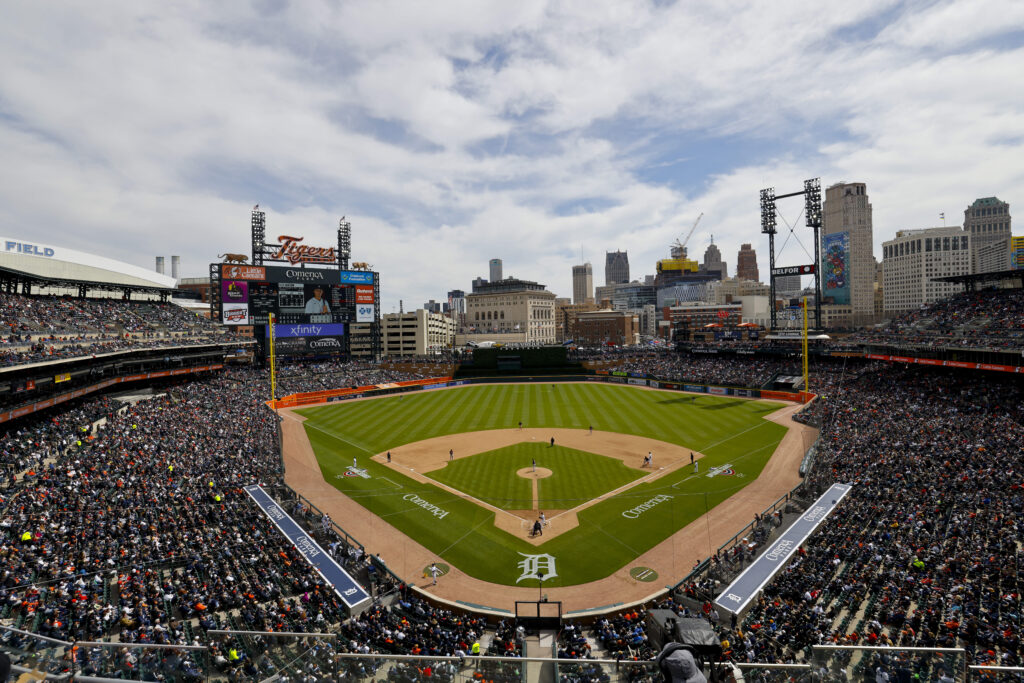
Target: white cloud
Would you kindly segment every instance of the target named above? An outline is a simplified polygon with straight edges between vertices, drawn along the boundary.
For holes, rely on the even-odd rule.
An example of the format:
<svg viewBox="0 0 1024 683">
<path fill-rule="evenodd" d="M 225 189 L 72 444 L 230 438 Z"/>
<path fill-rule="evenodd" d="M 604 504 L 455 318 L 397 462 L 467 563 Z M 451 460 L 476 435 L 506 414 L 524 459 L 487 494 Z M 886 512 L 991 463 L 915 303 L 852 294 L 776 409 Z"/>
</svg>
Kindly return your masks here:
<svg viewBox="0 0 1024 683">
<path fill-rule="evenodd" d="M 996 194 L 1013 203 L 1024 178 L 1019 162 L 1024 142 L 1024 104 L 1015 85 L 1024 49 L 1011 28 L 1022 24 L 1020 2 L 922 2 L 718 3 L 702 8 L 688 3 L 474 2 L 263 3 L 259 8 L 194 2 L 165 8 L 113 1 L 63 6 L 60 16 L 39 3 L 13 5 L 0 28 L 0 232 L 99 252 L 149 267 L 154 254 L 181 254 L 187 275 L 202 275 L 213 255 L 248 244 L 248 209 L 257 201 L 269 210 L 270 226 L 304 234 L 309 243 L 330 245 L 339 215 L 352 219 L 355 256 L 381 269 L 386 311 L 403 299 L 407 310 L 485 274 L 487 258 L 503 257 L 507 273 L 544 282 L 561 296 L 570 292 L 570 269 L 583 245 L 601 283 L 604 250 L 628 249 L 634 276 L 642 278 L 703 210 L 689 253 L 701 256 L 712 234 L 733 271 L 740 243 L 753 242 L 766 273 L 766 243 L 759 238 L 758 189 L 797 190 L 806 177 L 867 182 L 874 208 L 877 245 L 900 228 L 930 226 L 941 211 L 953 217 L 975 197 Z M 807 260 L 794 242 L 779 263 Z M 789 220 L 796 220 L 799 202 L 780 206 Z"/>
</svg>

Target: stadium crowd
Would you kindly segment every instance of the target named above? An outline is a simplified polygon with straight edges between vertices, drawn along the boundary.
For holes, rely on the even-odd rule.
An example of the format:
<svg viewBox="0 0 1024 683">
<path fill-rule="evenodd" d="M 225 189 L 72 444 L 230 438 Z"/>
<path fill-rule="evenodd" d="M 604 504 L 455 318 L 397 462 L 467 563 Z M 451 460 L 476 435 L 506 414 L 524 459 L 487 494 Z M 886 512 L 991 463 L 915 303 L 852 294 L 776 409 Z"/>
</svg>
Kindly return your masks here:
<svg viewBox="0 0 1024 683">
<path fill-rule="evenodd" d="M 229 339 L 228 331 L 207 318 L 174 304 L 151 301 L 125 301 L 117 299 L 34 296 L 0 293 L 0 367 L 52 360 L 93 356 L 101 353 L 215 343 L 221 343 Z"/>
<path fill-rule="evenodd" d="M 124 407 L 104 396 L 17 423 L 2 437 L 5 513 L 0 523 L 0 621 L 53 638 L 82 640 L 112 638 L 125 642 L 208 644 L 211 629 L 340 631 L 343 641 L 317 644 L 333 667 L 326 676 L 368 665 L 327 656 L 332 652 L 410 653 L 437 656 L 471 652 L 486 626 L 481 620 L 435 608 L 420 600 L 357 545 L 347 541 L 283 488 L 272 413 L 261 406 L 266 396 L 266 371 L 234 368 L 212 378 L 173 385 L 168 394 Z M 1018 378 L 987 378 L 946 370 L 875 363 L 850 367 L 834 363 L 815 369 L 820 398 L 803 417 L 823 426 L 817 460 L 805 488 L 819 492 L 835 481 L 855 483 L 853 492 L 772 583 L 743 622 L 725 625 L 712 610 L 704 611 L 735 658 L 763 662 L 794 661 L 815 643 L 963 646 L 976 663 L 1020 664 L 1020 538 L 1024 537 L 1022 462 L 1024 399 Z M 280 496 L 297 519 L 378 596 L 392 596 L 350 621 L 335 596 L 250 501 L 242 486 L 260 482 Z M 622 356 L 620 368 L 669 380 L 758 386 L 776 373 L 799 374 L 793 360 L 656 353 Z M 559 655 L 586 659 L 596 648 L 617 658 L 650 657 L 641 609 L 596 621 L 589 639 L 577 625 L 564 631 Z M 279 378 L 288 393 L 416 378 L 359 362 L 287 366 Z M 219 666 L 234 671 L 267 672 L 277 665 L 257 642 L 225 643 Z M 492 654 L 522 654 L 519 633 L 505 623 L 490 642 Z M 686 599 L 708 605 L 714 585 L 705 580 L 683 587 Z M 195 658 L 184 653 L 171 662 L 174 675 L 189 679 L 200 666 Z M 82 671 L 100 671 L 99 654 L 85 650 L 79 654 Z M 684 615 L 692 608 L 683 600 L 659 603 Z M 28 638 L 6 631 L 4 643 L 15 648 Z"/>
<path fill-rule="evenodd" d="M 1024 346 L 1024 289 L 998 289 L 961 293 L 896 317 L 881 326 L 856 332 L 849 341 L 947 346 L 1001 348 Z"/>
</svg>

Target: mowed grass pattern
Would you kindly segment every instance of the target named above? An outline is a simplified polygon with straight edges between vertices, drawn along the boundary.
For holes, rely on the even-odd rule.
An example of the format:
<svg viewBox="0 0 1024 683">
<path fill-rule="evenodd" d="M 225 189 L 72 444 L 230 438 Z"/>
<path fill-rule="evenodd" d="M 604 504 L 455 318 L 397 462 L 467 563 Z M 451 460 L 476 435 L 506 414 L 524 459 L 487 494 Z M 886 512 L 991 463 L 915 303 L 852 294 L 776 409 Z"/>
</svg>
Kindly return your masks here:
<svg viewBox="0 0 1024 683">
<path fill-rule="evenodd" d="M 545 579 L 545 585 L 574 585 L 606 577 L 754 480 L 786 431 L 783 427 L 762 418 L 780 407 L 775 403 L 702 395 L 693 401 L 689 395 L 606 384 L 555 384 L 480 385 L 303 409 L 306 429 L 326 480 L 449 563 L 482 580 L 509 585 L 536 585 L 536 579 L 520 580 L 522 554 L 548 553 L 556 558 L 558 576 Z M 514 428 L 521 419 L 525 427 L 580 428 L 648 436 L 705 453 L 697 476 L 688 467 L 595 504 L 580 514 L 580 526 L 536 547 L 493 526 L 494 512 L 430 483 L 420 483 L 370 460 L 369 456 L 409 443 L 459 432 Z M 622 514 L 657 495 L 669 497 L 632 519 Z M 706 477 L 709 467 L 731 464 L 737 476 Z M 354 457 L 371 478 L 344 476 Z M 571 486 L 548 495 L 554 498 L 582 498 Z M 499 496 L 518 497 L 514 484 Z M 427 509 L 413 499 L 425 501 L 437 510 Z M 675 568 L 680 575 L 690 567 Z M 514 468 L 506 476 L 515 480 Z"/>
<path fill-rule="evenodd" d="M 552 447 L 545 443 L 525 442 L 450 462 L 441 469 L 430 472 L 428 476 L 462 492 L 505 510 L 530 510 L 533 504 L 531 480 L 513 474 L 522 469 L 531 469 L 535 459 L 537 466 L 553 471 L 551 476 L 538 480 L 539 507 L 543 510 L 567 510 L 614 490 L 649 473 L 625 466 L 620 460 L 556 445 Z"/>
</svg>

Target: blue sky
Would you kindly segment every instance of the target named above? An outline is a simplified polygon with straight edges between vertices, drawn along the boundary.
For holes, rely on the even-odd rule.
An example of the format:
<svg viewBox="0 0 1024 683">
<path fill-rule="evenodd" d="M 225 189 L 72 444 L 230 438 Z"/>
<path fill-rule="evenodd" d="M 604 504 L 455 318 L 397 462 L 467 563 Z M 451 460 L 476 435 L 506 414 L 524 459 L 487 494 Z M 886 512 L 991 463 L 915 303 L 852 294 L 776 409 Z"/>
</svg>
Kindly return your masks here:
<svg viewBox="0 0 1024 683">
<path fill-rule="evenodd" d="M 1017 85 L 1024 52 L 1024 3 L 994 0 L 909 2 L 640 2 L 333 1 L 185 2 L 169 5 L 97 0 L 62 4 L 20 3 L 7 7 L 0 34 L 0 235 L 90 251 L 151 268 L 154 255 L 181 255 L 184 276 L 202 276 L 217 253 L 248 250 L 249 209 L 258 202 L 268 213 L 268 234 L 303 235 L 310 244 L 331 246 L 340 215 L 353 224 L 353 260 L 371 262 L 382 274 L 383 311 L 414 308 L 487 274 L 487 259 L 503 258 L 505 273 L 542 282 L 561 297 L 571 294 L 571 268 L 584 253 L 601 285 L 605 250 L 628 249 L 633 277 L 643 278 L 701 213 L 705 214 L 689 245 L 700 256 L 713 235 L 733 272 L 740 243 L 753 242 L 764 274 L 768 247 L 759 233 L 758 192 L 764 187 L 795 191 L 805 178 L 865 182 L 874 208 L 875 251 L 898 230 L 958 222 L 973 198 L 996 195 L 1016 206 L 1024 184 L 1024 93 Z M 779 265 L 806 261 L 803 250 L 792 244 Z M 800 206 L 784 204 L 783 216 L 795 222 Z"/>
</svg>

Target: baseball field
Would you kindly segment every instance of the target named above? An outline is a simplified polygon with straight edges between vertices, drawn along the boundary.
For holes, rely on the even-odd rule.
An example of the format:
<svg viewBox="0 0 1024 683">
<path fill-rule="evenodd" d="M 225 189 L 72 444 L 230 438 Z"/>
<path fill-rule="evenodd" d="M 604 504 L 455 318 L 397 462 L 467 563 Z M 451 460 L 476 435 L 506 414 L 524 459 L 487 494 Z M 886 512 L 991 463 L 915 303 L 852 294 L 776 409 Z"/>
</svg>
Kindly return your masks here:
<svg viewBox="0 0 1024 683">
<path fill-rule="evenodd" d="M 325 480 L 367 510 L 433 552 L 439 561 L 486 582 L 515 586 L 536 586 L 540 574 L 550 587 L 585 584 L 610 575 L 755 480 L 787 430 L 763 418 L 780 407 L 776 403 L 706 395 L 692 395 L 597 383 L 480 385 L 300 409 L 306 432 Z M 543 511 L 546 522 L 541 536 L 531 536 L 531 530 Z M 648 452 L 654 462 L 644 466 Z"/>
</svg>

